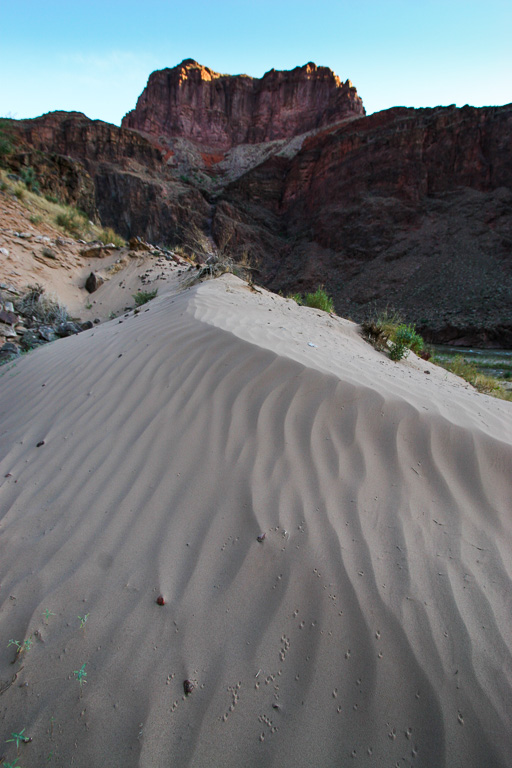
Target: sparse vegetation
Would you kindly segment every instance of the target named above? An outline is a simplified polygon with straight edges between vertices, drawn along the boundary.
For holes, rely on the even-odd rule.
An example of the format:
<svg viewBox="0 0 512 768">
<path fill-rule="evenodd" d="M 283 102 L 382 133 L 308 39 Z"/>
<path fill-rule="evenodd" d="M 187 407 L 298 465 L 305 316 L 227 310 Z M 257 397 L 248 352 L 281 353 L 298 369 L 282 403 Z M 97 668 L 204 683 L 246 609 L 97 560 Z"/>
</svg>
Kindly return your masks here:
<svg viewBox="0 0 512 768">
<path fill-rule="evenodd" d="M 30 191 L 39 194 L 40 186 L 33 168 L 29 166 L 30 167 L 23 168 L 20 173 L 20 176 L 26 187 Z"/>
<path fill-rule="evenodd" d="M 410 350 L 414 351 L 416 354 L 420 354 L 424 345 L 423 339 L 416 331 L 414 325 L 400 324 L 392 333 L 390 337 L 391 346 L 390 347 L 390 359 L 397 361 L 408 356 Z"/>
<path fill-rule="evenodd" d="M 87 217 L 77 209 L 65 206 L 65 209 L 57 213 L 55 217 L 55 223 L 67 233 L 77 239 L 84 238 L 87 234 L 89 227 Z"/>
<path fill-rule="evenodd" d="M 10 121 L 5 119 L 0 119 L 0 164 L 3 164 L 7 159 L 13 150 L 12 131 Z"/>
<path fill-rule="evenodd" d="M 111 228 L 106 228 L 101 230 L 98 236 L 98 240 L 104 244 L 104 245 L 113 244 L 118 247 L 122 247 L 126 244 L 124 239 L 119 235 Z"/>
<path fill-rule="evenodd" d="M 2 768 L 22 768 L 22 766 L 21 765 L 17 765 L 19 759 L 17 756 L 12 763 L 3 762 L 2 764 Z"/>
<path fill-rule="evenodd" d="M 414 324 L 405 324 L 399 314 L 395 311 L 386 309 L 385 311 L 363 322 L 362 327 L 363 333 L 367 340 L 377 349 L 388 352 L 391 359 L 397 361 L 407 357 L 411 349 L 417 354 L 421 353 L 424 347 L 423 338 L 417 333 Z"/>
<path fill-rule="evenodd" d="M 13 189 L 13 193 L 16 198 L 21 202 L 23 202 L 26 198 L 26 187 L 20 184 L 17 184 Z"/>
<path fill-rule="evenodd" d="M 40 214 L 31 214 L 29 218 L 30 223 L 36 225 L 40 224 L 43 220 L 43 216 Z"/>
<path fill-rule="evenodd" d="M 73 672 L 73 674 L 77 676 L 76 677 L 80 685 L 80 689 L 82 690 L 83 685 L 87 682 L 85 679 L 86 675 L 87 677 L 87 673 L 85 670 L 86 663 L 84 663 L 80 669 Z"/>
<path fill-rule="evenodd" d="M 315 308 L 330 313 L 334 313 L 334 306 L 333 299 L 326 292 L 322 286 L 319 286 L 315 292 L 306 294 L 304 298 L 304 304 L 309 307 Z"/>
<path fill-rule="evenodd" d="M 27 743 L 32 740 L 28 737 L 24 736 L 25 729 L 27 728 L 23 728 L 19 733 L 11 733 L 11 738 L 6 740 L 6 743 L 15 742 L 17 749 L 18 751 L 20 743 Z"/>
<path fill-rule="evenodd" d="M 478 370 L 477 366 L 469 362 L 461 354 L 456 356 L 451 360 L 440 360 L 434 357 L 434 362 L 442 367 L 467 381 L 481 393 L 492 395 L 501 399 L 512 400 L 512 392 L 504 389 L 500 381 L 495 377 L 486 375 Z"/>
<path fill-rule="evenodd" d="M 308 293 L 304 296 L 298 293 L 289 296 L 289 298 L 293 299 L 297 304 L 319 309 L 326 312 L 331 313 L 335 312 L 333 299 L 326 292 L 323 286 L 319 286 L 315 292 Z"/>
<path fill-rule="evenodd" d="M 156 297 L 158 290 L 157 288 L 153 290 L 147 291 L 140 290 L 135 294 L 133 296 L 136 306 L 141 306 L 145 304 L 151 300 Z"/>
<path fill-rule="evenodd" d="M 15 302 L 15 307 L 21 314 L 31 316 L 41 323 L 48 324 L 52 324 L 64 322 L 68 319 L 67 309 L 54 298 L 46 293 L 43 286 L 37 284 L 29 287 L 22 297 Z"/>
<path fill-rule="evenodd" d="M 83 616 L 84 617 L 78 616 L 78 618 L 80 621 L 80 627 L 81 629 L 85 628 L 85 625 L 87 621 L 89 615 L 88 613 Z"/>
<path fill-rule="evenodd" d="M 56 614 L 49 610 L 51 609 L 47 608 L 46 608 L 43 614 L 47 622 L 49 620 L 50 616 L 55 616 Z"/>
<path fill-rule="evenodd" d="M 7 648 L 11 646 L 11 645 L 15 645 L 17 649 L 15 654 L 18 656 L 25 652 L 31 649 L 32 643 L 31 637 L 21 642 L 13 639 L 9 640 Z"/>
</svg>

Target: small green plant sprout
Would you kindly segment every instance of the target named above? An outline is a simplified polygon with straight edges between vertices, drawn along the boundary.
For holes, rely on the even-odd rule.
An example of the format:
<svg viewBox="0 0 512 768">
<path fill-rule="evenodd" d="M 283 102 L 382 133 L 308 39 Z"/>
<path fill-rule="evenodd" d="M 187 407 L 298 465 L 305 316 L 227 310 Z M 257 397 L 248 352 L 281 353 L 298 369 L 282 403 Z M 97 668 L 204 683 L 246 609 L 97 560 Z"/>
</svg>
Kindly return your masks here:
<svg viewBox="0 0 512 768">
<path fill-rule="evenodd" d="M 87 682 L 84 678 L 88 675 L 85 671 L 85 669 L 86 663 L 84 663 L 80 669 L 81 670 L 74 671 L 73 674 L 76 675 L 80 685 L 80 689 L 82 690 L 83 684 Z"/>
<path fill-rule="evenodd" d="M 51 612 L 49 608 L 46 608 L 43 614 L 43 615 L 47 622 L 49 620 L 50 616 L 55 616 L 56 614 L 52 612 Z"/>
<path fill-rule="evenodd" d="M 136 306 L 141 306 L 145 304 L 151 300 L 156 297 L 158 290 L 157 288 L 150 291 L 139 291 L 135 294 L 133 296 Z"/>
<path fill-rule="evenodd" d="M 13 639 L 9 640 L 8 647 L 14 644 L 17 648 L 16 654 L 19 655 L 24 652 L 29 651 L 33 643 L 33 641 L 29 638 L 21 642 Z"/>
<path fill-rule="evenodd" d="M 3 762 L 2 764 L 2 768 L 23 768 L 19 765 L 17 765 L 17 763 L 19 759 L 17 756 L 12 763 Z"/>
<path fill-rule="evenodd" d="M 6 743 L 12 742 L 16 743 L 17 750 L 19 750 L 20 743 L 28 743 L 33 740 L 29 737 L 23 735 L 26 729 L 27 728 L 23 728 L 19 733 L 11 733 L 12 738 L 6 740 Z"/>
<path fill-rule="evenodd" d="M 89 614 L 88 613 L 83 616 L 84 617 L 78 616 L 78 618 L 80 621 L 80 628 L 82 629 L 84 628 L 88 618 Z"/>
</svg>

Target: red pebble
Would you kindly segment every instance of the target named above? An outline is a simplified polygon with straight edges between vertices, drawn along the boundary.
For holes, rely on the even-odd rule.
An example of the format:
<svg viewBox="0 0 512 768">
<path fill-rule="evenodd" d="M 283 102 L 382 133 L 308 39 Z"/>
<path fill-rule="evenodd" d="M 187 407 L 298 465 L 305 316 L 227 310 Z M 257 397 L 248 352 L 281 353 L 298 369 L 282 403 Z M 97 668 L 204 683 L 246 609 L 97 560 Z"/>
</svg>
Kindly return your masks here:
<svg viewBox="0 0 512 768">
<path fill-rule="evenodd" d="M 165 599 L 163 595 L 161 595 L 156 599 L 156 603 L 161 606 L 165 605 Z"/>
</svg>

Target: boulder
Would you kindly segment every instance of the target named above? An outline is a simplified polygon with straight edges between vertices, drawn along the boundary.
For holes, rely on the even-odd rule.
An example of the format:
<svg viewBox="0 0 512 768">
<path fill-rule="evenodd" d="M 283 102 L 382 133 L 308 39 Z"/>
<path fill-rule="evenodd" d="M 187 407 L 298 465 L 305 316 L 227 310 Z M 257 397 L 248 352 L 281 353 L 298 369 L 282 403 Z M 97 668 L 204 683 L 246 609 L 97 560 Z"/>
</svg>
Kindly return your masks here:
<svg viewBox="0 0 512 768">
<path fill-rule="evenodd" d="M 80 251 L 81 256 L 85 258 L 101 258 L 106 255 L 103 245 L 93 244 L 94 245 L 89 245 L 84 248 Z"/>
<path fill-rule="evenodd" d="M 33 330 L 28 330 L 23 336 L 20 343 L 23 350 L 29 350 L 33 348 L 41 345 L 46 342 L 40 338 L 37 332 Z"/>
<path fill-rule="evenodd" d="M 57 336 L 54 329 L 50 326 L 40 326 L 38 329 L 39 336 L 45 341 L 50 342 L 56 340 Z"/>
<path fill-rule="evenodd" d="M 8 359 L 20 355 L 20 349 L 15 343 L 11 342 L 7 342 L 0 347 L 0 362 L 4 361 Z"/>
<path fill-rule="evenodd" d="M 19 316 L 12 311 L 6 309 L 2 309 L 4 310 L 0 310 L 0 322 L 11 326 L 16 325 L 19 321 Z M 9 303 L 11 306 L 13 304 Z"/>
<path fill-rule="evenodd" d="M 71 321 L 67 321 L 57 325 L 55 329 L 57 336 L 61 337 L 65 337 L 80 333 L 82 329 L 79 324 Z"/>
<path fill-rule="evenodd" d="M 6 338 L 12 338 L 16 337 L 17 334 L 12 325 L 8 325 L 3 323 L 0 323 L 0 336 L 2 336 Z"/>
<path fill-rule="evenodd" d="M 87 279 L 85 283 L 85 287 L 88 292 L 92 293 L 96 291 L 104 281 L 100 276 L 93 272 L 91 272 Z"/>
</svg>

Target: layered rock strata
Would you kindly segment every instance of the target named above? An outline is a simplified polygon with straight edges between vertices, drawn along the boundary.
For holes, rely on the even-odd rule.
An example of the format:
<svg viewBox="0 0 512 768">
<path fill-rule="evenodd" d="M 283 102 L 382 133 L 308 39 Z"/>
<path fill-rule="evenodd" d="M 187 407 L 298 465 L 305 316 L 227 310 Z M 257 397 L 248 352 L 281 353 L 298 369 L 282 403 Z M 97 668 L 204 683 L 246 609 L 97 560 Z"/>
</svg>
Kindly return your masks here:
<svg viewBox="0 0 512 768">
<path fill-rule="evenodd" d="M 363 116 L 365 112 L 362 101 L 349 80 L 342 82 L 328 67 L 318 67 L 312 63 L 287 71 L 270 70 L 260 79 L 239 75 L 222 75 L 188 58 L 176 67 L 152 73 L 135 109 L 128 113 L 122 121 L 123 128 L 132 128 L 155 137 L 184 137 L 213 148 L 225 150 L 237 145 L 260 143 L 294 136 L 350 117 Z"/>
</svg>

